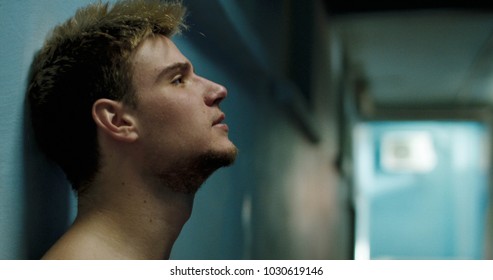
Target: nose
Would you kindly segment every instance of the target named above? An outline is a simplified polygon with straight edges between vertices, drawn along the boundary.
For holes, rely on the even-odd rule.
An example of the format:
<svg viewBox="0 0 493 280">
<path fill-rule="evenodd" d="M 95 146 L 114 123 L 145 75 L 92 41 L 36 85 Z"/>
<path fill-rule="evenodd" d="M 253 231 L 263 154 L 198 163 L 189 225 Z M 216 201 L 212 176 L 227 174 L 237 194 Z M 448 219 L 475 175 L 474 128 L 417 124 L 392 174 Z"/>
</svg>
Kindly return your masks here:
<svg viewBox="0 0 493 280">
<path fill-rule="evenodd" d="M 208 84 L 207 90 L 205 94 L 205 102 L 207 106 L 215 106 L 219 105 L 220 102 L 227 97 L 227 89 L 222 85 L 216 83 L 209 80 L 205 80 Z"/>
</svg>

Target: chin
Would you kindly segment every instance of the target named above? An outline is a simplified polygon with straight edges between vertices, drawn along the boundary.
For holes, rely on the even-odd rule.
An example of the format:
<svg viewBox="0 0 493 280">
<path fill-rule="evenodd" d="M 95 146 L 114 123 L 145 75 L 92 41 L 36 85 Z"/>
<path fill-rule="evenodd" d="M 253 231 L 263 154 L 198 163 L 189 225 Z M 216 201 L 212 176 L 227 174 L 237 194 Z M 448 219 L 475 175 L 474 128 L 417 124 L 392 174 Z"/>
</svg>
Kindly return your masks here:
<svg viewBox="0 0 493 280">
<path fill-rule="evenodd" d="M 217 168 L 229 166 L 235 162 L 238 152 L 237 147 L 232 144 L 229 147 L 221 150 L 211 150 L 205 153 L 202 158 L 203 162 L 206 166 L 203 166 L 207 169 L 210 168 L 215 170 Z"/>
<path fill-rule="evenodd" d="M 193 160 L 190 166 L 184 170 L 185 172 L 181 178 L 182 180 L 180 184 L 176 184 L 174 190 L 180 192 L 195 194 L 208 177 L 218 169 L 222 167 L 230 166 L 235 160 L 239 150 L 233 145 L 227 149 L 224 149 L 220 151 L 216 150 L 210 150 L 197 157 L 194 162 Z"/>
<path fill-rule="evenodd" d="M 217 169 L 228 166 L 234 163 L 238 153 L 237 147 L 230 141 L 227 145 L 220 147 L 216 146 L 214 149 L 202 150 L 202 152 L 195 151 L 191 154 L 182 156 L 172 164 L 164 168 L 159 163 L 162 159 L 155 154 L 150 157 L 156 161 L 149 161 L 149 170 L 161 181 L 163 185 L 171 189 L 176 192 L 191 194 L 195 194 L 200 187 L 210 175 L 214 173 Z"/>
</svg>

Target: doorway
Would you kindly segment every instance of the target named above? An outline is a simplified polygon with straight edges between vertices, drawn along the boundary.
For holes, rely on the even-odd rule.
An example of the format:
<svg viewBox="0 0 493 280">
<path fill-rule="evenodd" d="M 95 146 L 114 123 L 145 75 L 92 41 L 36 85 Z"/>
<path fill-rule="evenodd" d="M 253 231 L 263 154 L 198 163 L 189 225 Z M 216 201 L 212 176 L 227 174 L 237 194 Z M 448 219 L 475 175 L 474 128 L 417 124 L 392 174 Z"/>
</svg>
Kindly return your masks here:
<svg viewBox="0 0 493 280">
<path fill-rule="evenodd" d="M 489 139 L 486 125 L 478 122 L 464 121 L 377 121 L 357 124 L 353 129 L 354 195 L 353 199 L 355 207 L 355 259 L 484 259 L 485 236 L 489 191 Z"/>
</svg>

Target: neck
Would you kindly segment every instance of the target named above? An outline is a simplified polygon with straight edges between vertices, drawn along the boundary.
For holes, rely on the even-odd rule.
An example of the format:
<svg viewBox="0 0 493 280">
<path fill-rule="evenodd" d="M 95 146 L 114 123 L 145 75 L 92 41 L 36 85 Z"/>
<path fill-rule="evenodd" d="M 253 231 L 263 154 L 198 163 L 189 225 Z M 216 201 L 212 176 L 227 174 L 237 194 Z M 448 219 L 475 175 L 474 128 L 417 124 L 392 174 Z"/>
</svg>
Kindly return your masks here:
<svg viewBox="0 0 493 280">
<path fill-rule="evenodd" d="M 96 180 L 89 188 L 89 192 L 79 196 L 79 212 L 74 227 L 82 229 L 94 236 L 94 241 L 99 243 L 98 247 L 105 250 L 101 253 L 113 255 L 107 258 L 142 259 L 165 259 L 169 258 L 172 247 L 182 228 L 191 215 L 193 203 L 194 194 L 173 191 L 182 187 L 176 186 L 164 186 L 162 180 L 153 184 L 130 176 L 116 177 Z"/>
</svg>

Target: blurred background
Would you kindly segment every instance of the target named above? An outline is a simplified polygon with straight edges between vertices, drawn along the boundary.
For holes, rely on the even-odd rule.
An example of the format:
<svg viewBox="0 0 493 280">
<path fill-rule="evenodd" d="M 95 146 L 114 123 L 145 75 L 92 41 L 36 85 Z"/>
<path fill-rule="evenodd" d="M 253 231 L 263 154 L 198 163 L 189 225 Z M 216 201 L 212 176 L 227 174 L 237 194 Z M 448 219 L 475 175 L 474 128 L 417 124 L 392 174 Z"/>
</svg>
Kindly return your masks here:
<svg viewBox="0 0 493 280">
<path fill-rule="evenodd" d="M 177 45 L 193 63 L 198 73 L 227 87 L 230 95 L 221 105 L 227 116 L 231 138 L 240 150 L 236 163 L 215 173 L 198 193 L 193 214 L 173 248 L 171 259 L 493 259 L 491 191 L 493 76 L 493 10 L 486 4 L 441 5 L 432 1 L 425 4 L 393 4 L 378 2 L 271 0 L 183 0 L 188 7 L 188 30 L 174 38 Z M 28 70 L 33 57 L 52 28 L 72 15 L 76 9 L 92 2 L 88 0 L 12 1 L 0 0 L 0 217 L 0 259 L 38 259 L 64 231 L 74 219 L 76 201 L 61 171 L 45 159 L 36 148 L 26 116 L 24 100 Z"/>
</svg>

